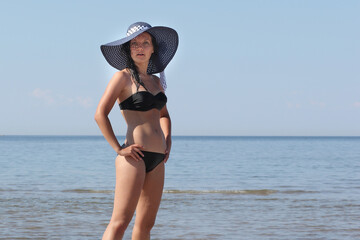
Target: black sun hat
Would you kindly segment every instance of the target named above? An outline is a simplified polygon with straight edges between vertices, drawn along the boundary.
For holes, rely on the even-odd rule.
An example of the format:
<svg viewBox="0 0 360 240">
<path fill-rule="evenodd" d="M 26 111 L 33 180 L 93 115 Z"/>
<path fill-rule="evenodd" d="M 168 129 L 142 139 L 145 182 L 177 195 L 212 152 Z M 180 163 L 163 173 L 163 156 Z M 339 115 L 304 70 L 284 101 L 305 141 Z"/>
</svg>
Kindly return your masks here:
<svg viewBox="0 0 360 240">
<path fill-rule="evenodd" d="M 129 26 L 125 37 L 119 40 L 115 41 L 100 46 L 103 55 L 109 64 L 113 67 L 119 70 L 123 70 L 124 68 L 128 67 L 128 61 L 126 52 L 124 46 L 124 44 L 128 42 L 144 32 L 147 32 L 152 35 L 155 39 L 158 46 L 158 51 L 150 58 L 147 71 L 148 74 L 151 74 L 163 72 L 166 67 L 172 59 L 177 51 L 178 43 L 178 36 L 177 32 L 173 29 L 168 27 L 160 26 L 156 26 L 152 27 L 150 24 L 143 22 L 136 22 Z"/>
</svg>

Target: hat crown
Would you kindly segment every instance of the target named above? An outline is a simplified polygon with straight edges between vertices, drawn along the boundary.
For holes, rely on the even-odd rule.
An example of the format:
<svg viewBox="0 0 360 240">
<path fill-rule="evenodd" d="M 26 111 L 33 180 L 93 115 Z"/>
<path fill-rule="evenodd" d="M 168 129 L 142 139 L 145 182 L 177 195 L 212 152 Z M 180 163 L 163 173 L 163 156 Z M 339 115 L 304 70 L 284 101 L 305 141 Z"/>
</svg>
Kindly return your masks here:
<svg viewBox="0 0 360 240">
<path fill-rule="evenodd" d="M 129 26 L 129 28 L 127 30 L 126 36 L 130 36 L 135 33 L 141 30 L 145 30 L 151 28 L 151 25 L 147 23 L 143 22 L 137 22 Z"/>
</svg>

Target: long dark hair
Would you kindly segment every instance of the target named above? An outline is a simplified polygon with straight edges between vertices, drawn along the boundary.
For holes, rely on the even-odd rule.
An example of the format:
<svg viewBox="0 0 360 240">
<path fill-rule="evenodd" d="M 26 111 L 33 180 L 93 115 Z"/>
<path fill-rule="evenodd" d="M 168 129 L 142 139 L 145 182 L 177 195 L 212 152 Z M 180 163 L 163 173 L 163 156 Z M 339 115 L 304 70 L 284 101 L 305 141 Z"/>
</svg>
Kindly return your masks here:
<svg viewBox="0 0 360 240">
<path fill-rule="evenodd" d="M 146 88 L 139 76 L 138 70 L 132 58 L 131 59 L 130 41 L 124 44 L 124 48 L 127 58 L 127 66 L 128 68 L 132 78 L 133 78 L 137 88 L 137 90 L 139 89 L 140 85 L 144 87 L 146 90 Z M 153 59 L 156 54 L 157 56 L 158 50 L 158 46 L 155 38 L 150 34 L 153 47 L 154 51 L 151 56 L 149 62 Z"/>
</svg>

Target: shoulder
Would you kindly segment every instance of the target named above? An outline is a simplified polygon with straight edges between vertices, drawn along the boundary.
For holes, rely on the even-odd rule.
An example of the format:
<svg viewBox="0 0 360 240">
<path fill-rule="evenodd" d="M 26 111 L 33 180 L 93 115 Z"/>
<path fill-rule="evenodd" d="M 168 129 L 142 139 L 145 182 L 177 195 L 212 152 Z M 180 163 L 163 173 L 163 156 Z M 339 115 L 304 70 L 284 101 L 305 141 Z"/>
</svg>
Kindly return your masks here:
<svg viewBox="0 0 360 240">
<path fill-rule="evenodd" d="M 131 77 L 127 70 L 125 69 L 120 71 L 119 71 L 115 73 L 114 74 L 111 80 L 111 81 L 116 82 L 120 84 L 125 84 L 131 82 Z"/>
<path fill-rule="evenodd" d="M 131 85 L 131 77 L 127 70 L 122 70 L 115 73 L 114 74 L 111 79 L 109 83 L 109 85 L 117 89 L 121 90 L 125 88 L 126 88 Z"/>
<path fill-rule="evenodd" d="M 157 84 L 160 84 L 160 80 L 159 77 L 155 76 L 157 75 L 152 75 L 152 76 L 154 80 Z"/>
<path fill-rule="evenodd" d="M 108 83 L 106 92 L 113 95 L 118 96 L 119 96 L 131 86 L 131 80 L 130 75 L 126 70 L 122 70 L 115 73 L 114 74 Z"/>
<path fill-rule="evenodd" d="M 157 86 L 157 87 L 161 89 L 161 91 L 165 91 L 164 90 L 160 82 L 160 78 L 158 76 L 154 75 L 152 75 L 155 82 Z"/>
</svg>

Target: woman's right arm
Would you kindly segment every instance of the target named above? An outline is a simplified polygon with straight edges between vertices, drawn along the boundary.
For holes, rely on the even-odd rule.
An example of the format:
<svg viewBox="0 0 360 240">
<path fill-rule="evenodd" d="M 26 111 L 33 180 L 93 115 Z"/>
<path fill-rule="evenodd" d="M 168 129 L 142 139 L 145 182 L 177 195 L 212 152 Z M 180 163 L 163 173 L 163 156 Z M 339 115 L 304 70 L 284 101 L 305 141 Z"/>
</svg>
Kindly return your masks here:
<svg viewBox="0 0 360 240">
<path fill-rule="evenodd" d="M 96 110 L 95 117 L 94 117 L 102 133 L 105 138 L 116 152 L 119 155 L 121 150 L 122 149 L 115 135 L 108 116 L 117 99 L 120 95 L 122 90 L 126 85 L 126 77 L 124 72 L 116 72 L 113 76 L 108 85 L 100 101 Z"/>
<path fill-rule="evenodd" d="M 94 117 L 103 135 L 108 142 L 118 155 L 125 156 L 130 156 L 137 160 L 141 160 L 143 146 L 136 144 L 131 145 L 122 149 L 115 135 L 108 116 L 117 99 L 121 94 L 126 87 L 128 79 L 123 71 L 114 74 L 107 87 L 99 103 Z"/>
</svg>

